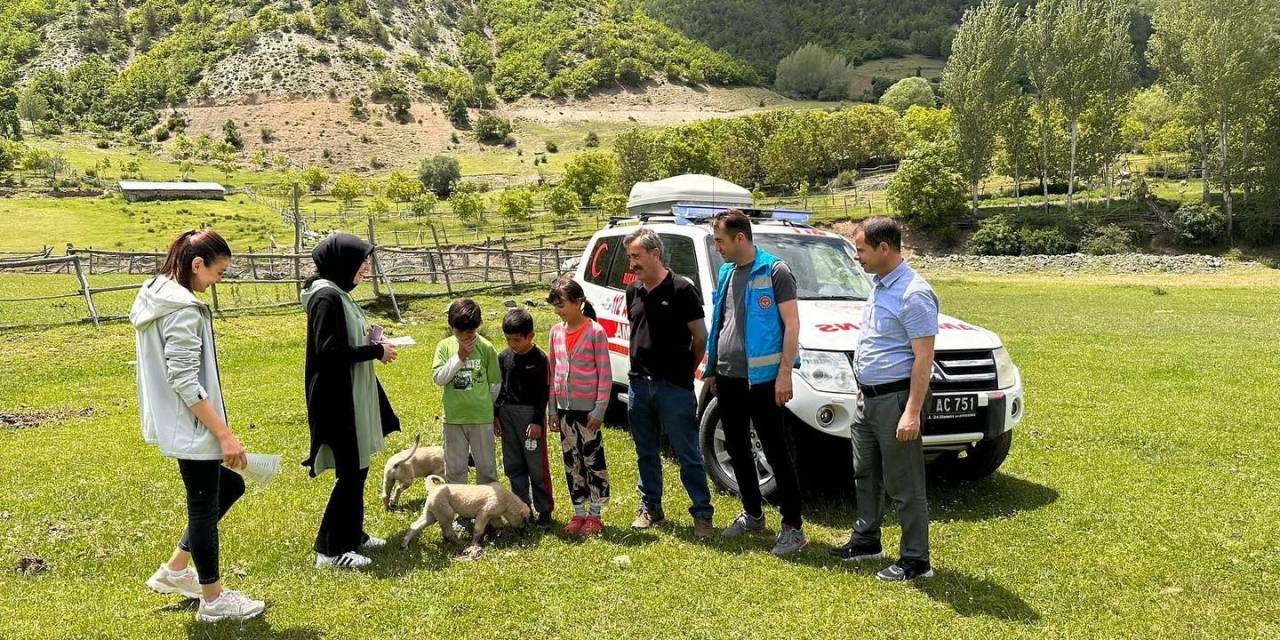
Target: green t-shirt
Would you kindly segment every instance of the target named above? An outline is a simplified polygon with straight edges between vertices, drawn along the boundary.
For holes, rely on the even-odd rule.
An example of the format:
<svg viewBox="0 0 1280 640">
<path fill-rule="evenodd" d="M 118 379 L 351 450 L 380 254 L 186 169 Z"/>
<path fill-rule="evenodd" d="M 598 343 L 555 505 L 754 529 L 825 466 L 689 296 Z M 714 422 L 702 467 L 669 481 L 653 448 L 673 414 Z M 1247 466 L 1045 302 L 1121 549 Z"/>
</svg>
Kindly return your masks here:
<svg viewBox="0 0 1280 640">
<path fill-rule="evenodd" d="M 489 385 L 500 385 L 502 379 L 496 350 L 488 340 L 481 336 L 477 336 L 475 346 L 468 358 L 450 381 L 443 385 L 444 422 L 448 424 L 474 425 L 479 424 L 490 424 L 494 421 L 493 401 Z M 433 372 L 441 370 L 458 352 L 460 346 L 456 337 L 451 336 L 438 342 L 433 363 Z"/>
</svg>

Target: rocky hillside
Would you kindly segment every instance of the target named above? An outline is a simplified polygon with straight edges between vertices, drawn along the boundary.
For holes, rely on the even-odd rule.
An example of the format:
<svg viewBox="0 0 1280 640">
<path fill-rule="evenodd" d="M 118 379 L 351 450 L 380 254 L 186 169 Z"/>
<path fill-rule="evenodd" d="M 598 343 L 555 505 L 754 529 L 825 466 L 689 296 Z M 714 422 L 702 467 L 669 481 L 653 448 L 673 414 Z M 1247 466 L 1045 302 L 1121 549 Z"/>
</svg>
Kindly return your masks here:
<svg viewBox="0 0 1280 640">
<path fill-rule="evenodd" d="M 600 91 L 624 87 L 641 88 L 654 83 L 756 85 L 760 77 L 745 63 L 710 48 L 621 3 L 584 0 L 515 1 L 511 0 L 190 0 L 99 1 L 95 0 L 20 1 L 0 7 L 0 78 L 43 93 L 53 118 L 71 122 L 85 117 L 102 126 L 144 130 L 155 123 L 141 114 L 171 105 L 240 102 L 308 97 L 371 96 L 382 101 L 438 100 L 454 107 L 492 107 L 499 97 L 509 102 L 529 95 L 552 98 L 585 97 Z M 79 92 L 102 102 L 96 113 L 76 113 L 77 104 L 68 104 L 67 94 Z"/>
</svg>

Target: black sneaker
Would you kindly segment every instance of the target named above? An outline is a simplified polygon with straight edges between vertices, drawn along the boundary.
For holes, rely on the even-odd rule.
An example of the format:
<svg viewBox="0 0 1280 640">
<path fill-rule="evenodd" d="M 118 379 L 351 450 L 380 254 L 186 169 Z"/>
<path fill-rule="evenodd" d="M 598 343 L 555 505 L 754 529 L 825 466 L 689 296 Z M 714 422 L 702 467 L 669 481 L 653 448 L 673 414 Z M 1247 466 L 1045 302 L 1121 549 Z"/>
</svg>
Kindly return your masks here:
<svg viewBox="0 0 1280 640">
<path fill-rule="evenodd" d="M 921 561 L 901 559 L 877 573 L 877 578 L 883 581 L 890 582 L 909 581 L 918 578 L 930 578 L 935 575 L 928 561 Z"/>
<path fill-rule="evenodd" d="M 829 550 L 830 555 L 844 561 L 865 561 L 882 559 L 884 555 L 882 547 L 879 543 L 855 543 L 851 537 L 849 541 L 844 545 Z"/>
<path fill-rule="evenodd" d="M 536 522 L 538 529 L 545 531 L 549 530 L 553 527 L 552 514 L 549 512 L 543 512 L 538 515 Z"/>
</svg>

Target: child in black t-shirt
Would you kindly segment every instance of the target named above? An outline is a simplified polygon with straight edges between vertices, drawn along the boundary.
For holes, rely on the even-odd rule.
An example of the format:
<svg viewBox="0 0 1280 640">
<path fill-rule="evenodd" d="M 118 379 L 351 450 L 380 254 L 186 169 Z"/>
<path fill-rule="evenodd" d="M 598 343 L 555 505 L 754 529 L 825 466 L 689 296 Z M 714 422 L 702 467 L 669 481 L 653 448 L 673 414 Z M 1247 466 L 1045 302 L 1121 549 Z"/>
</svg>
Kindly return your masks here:
<svg viewBox="0 0 1280 640">
<path fill-rule="evenodd" d="M 503 466 L 513 492 L 536 512 L 538 526 L 545 530 L 551 528 L 554 505 L 550 469 L 548 462 L 545 429 L 547 404 L 549 395 L 547 358 L 534 342 L 534 324 L 532 316 L 524 309 L 511 309 L 505 316 L 502 326 L 509 348 L 503 351 L 498 358 L 502 376 L 501 390 L 495 403 L 495 435 L 501 438 Z"/>
</svg>

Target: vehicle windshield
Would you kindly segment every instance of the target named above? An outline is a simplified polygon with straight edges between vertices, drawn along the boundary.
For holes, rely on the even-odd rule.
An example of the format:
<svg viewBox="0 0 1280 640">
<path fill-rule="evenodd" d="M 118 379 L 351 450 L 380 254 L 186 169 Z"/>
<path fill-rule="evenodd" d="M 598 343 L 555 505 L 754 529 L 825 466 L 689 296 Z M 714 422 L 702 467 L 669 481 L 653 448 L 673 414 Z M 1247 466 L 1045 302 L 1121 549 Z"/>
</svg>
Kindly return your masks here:
<svg viewBox="0 0 1280 640">
<path fill-rule="evenodd" d="M 796 278 L 798 298 L 804 300 L 864 300 L 868 297 L 872 284 L 857 261 L 852 245 L 842 238 L 796 234 L 755 233 L 755 241 L 757 246 L 780 258 L 789 266 Z M 712 274 L 716 274 L 723 261 L 709 238 Z"/>
</svg>

